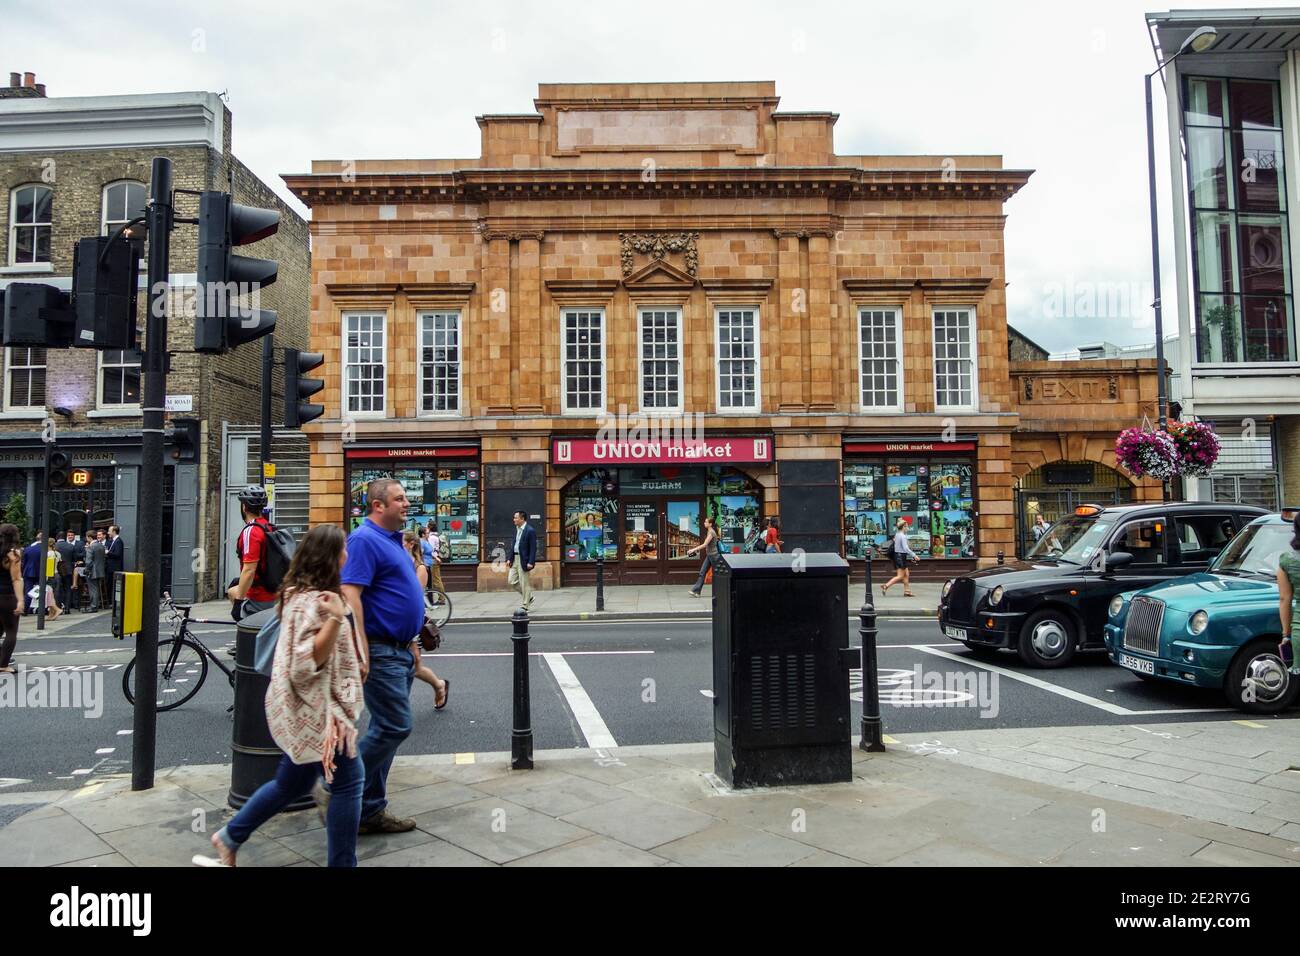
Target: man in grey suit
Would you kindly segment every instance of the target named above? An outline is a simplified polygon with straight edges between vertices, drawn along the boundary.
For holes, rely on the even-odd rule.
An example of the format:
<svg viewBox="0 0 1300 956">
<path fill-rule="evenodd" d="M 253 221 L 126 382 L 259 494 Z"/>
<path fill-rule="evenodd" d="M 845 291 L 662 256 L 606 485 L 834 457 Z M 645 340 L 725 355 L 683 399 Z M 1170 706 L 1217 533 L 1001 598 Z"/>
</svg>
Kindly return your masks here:
<svg viewBox="0 0 1300 956">
<path fill-rule="evenodd" d="M 88 542 L 86 549 L 86 574 L 91 604 L 91 611 L 98 611 L 105 603 L 104 584 L 106 577 L 106 555 L 105 532 L 101 529 L 95 532 L 95 537 Z"/>
</svg>

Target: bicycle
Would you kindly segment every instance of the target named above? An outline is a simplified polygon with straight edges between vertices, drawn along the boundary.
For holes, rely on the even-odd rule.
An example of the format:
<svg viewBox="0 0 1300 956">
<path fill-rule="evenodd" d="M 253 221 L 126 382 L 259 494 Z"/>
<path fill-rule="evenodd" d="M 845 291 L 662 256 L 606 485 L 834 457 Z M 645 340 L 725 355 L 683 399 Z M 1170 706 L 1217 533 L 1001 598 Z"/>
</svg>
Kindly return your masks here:
<svg viewBox="0 0 1300 956">
<path fill-rule="evenodd" d="M 444 627 L 452 617 L 452 600 L 445 591 L 435 587 L 431 587 L 426 590 L 425 596 L 426 618 L 439 628 Z"/>
<path fill-rule="evenodd" d="M 171 612 L 172 637 L 158 642 L 158 672 L 156 709 L 160 712 L 176 709 L 196 695 L 207 677 L 209 660 L 226 675 L 233 690 L 236 675 L 190 629 L 189 624 L 227 623 L 218 621 L 190 617 L 192 605 L 177 604 L 166 591 L 161 606 Z M 134 657 L 123 672 L 123 692 L 128 702 L 134 705 L 133 676 L 136 660 Z"/>
</svg>

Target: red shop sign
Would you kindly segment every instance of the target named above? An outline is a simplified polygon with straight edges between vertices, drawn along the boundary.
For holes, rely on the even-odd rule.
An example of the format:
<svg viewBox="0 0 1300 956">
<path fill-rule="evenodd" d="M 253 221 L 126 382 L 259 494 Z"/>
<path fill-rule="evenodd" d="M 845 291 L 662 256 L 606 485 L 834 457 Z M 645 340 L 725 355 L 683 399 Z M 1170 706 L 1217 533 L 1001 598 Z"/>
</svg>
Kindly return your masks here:
<svg viewBox="0 0 1300 956">
<path fill-rule="evenodd" d="M 773 444 L 770 437 L 723 437 L 721 438 L 654 441 L 612 441 L 592 439 L 558 439 L 553 441 L 553 464 L 591 465 L 608 464 L 671 464 L 764 463 L 773 461 Z"/>
<path fill-rule="evenodd" d="M 976 443 L 971 441 L 937 442 L 904 442 L 873 442 L 845 444 L 843 449 L 845 454 L 878 453 L 950 453 L 975 451 L 977 447 Z"/>
<path fill-rule="evenodd" d="M 426 447 L 422 448 L 373 448 L 349 449 L 346 453 L 347 459 L 413 459 L 436 458 L 477 458 L 480 450 L 476 447 Z"/>
</svg>

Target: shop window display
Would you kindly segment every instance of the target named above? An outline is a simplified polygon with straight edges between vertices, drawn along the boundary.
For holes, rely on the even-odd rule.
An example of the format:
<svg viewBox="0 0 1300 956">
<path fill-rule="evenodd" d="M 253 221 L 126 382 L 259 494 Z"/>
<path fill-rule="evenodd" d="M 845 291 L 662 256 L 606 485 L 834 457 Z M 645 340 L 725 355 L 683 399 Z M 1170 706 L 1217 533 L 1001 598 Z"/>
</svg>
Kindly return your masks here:
<svg viewBox="0 0 1300 956">
<path fill-rule="evenodd" d="M 369 482 L 377 478 L 393 477 L 400 482 L 411 505 L 408 515 L 407 529 L 422 530 L 432 520 L 447 543 L 450 563 L 475 563 L 479 560 L 480 488 L 480 471 L 476 465 L 441 465 L 387 469 L 353 469 L 351 473 L 351 501 L 350 528 L 356 528 L 364 518 L 366 511 L 365 493 Z"/>
<path fill-rule="evenodd" d="M 619 516 L 619 501 L 617 484 L 613 470 L 593 468 L 568 487 L 564 500 L 563 550 L 565 560 L 574 561 L 596 560 L 603 548 L 605 560 L 615 560 L 619 551 L 616 536 Z"/>
<path fill-rule="evenodd" d="M 706 484 L 706 509 L 717 525 L 721 549 L 733 553 L 740 553 L 751 549 L 755 538 L 761 535 L 760 520 L 761 486 L 751 478 L 731 468 L 716 466 L 707 469 Z"/>
<path fill-rule="evenodd" d="M 868 546 L 882 549 L 892 536 L 895 524 L 900 517 L 906 524 L 909 544 L 918 555 L 934 558 L 969 558 L 974 556 L 974 529 L 973 466 L 968 462 L 933 461 L 912 463 L 846 463 L 844 467 L 844 528 L 846 555 L 862 559 Z"/>
</svg>

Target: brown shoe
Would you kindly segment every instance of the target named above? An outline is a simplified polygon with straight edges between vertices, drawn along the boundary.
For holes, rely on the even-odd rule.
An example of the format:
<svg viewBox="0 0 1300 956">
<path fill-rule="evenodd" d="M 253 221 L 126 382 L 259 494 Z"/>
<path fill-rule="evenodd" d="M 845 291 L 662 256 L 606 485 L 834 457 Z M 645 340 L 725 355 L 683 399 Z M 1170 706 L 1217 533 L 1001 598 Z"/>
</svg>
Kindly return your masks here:
<svg viewBox="0 0 1300 956">
<path fill-rule="evenodd" d="M 361 822 L 358 831 L 358 835 L 366 835 L 408 832 L 415 829 L 417 825 L 415 820 L 408 818 L 398 818 L 386 809 L 366 820 Z"/>
</svg>

